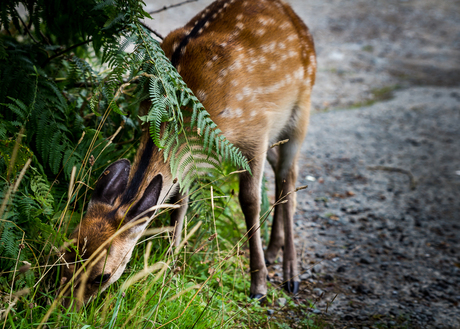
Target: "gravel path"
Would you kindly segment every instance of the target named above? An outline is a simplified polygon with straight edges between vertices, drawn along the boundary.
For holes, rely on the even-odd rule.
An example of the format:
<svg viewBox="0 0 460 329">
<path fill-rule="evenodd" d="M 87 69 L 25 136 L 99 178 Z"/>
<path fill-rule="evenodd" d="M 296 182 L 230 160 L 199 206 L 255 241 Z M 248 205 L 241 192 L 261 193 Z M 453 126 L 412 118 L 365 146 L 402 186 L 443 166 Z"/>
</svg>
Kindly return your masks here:
<svg viewBox="0 0 460 329">
<path fill-rule="evenodd" d="M 298 193 L 298 207 L 295 221 L 297 229 L 296 244 L 302 269 L 300 303 L 317 296 L 315 313 L 320 314 L 335 327 L 363 327 L 460 328 L 460 47 L 460 3 L 455 0 L 434 1 L 428 0 L 289 0 L 293 7 L 308 25 L 315 39 L 318 61 L 318 74 L 312 98 L 313 113 L 309 133 L 303 146 L 299 167 L 299 185 L 308 184 L 309 188 Z M 148 24 L 164 35 L 181 25 L 212 1 L 201 0 L 162 13 Z M 268 312 L 277 318 L 283 318 L 294 327 L 301 316 L 293 311 L 280 308 Z M 282 271 L 280 263 L 269 267 L 271 281 L 279 283 Z M 172 1 L 147 1 L 147 10 L 154 10 Z M 266 175 L 273 177 L 268 169 Z"/>
<path fill-rule="evenodd" d="M 328 112 L 313 116 L 308 138 L 303 147 L 299 170 L 299 184 L 308 184 L 309 188 L 298 196 L 298 206 L 295 221 L 297 229 L 296 243 L 302 266 L 302 298 L 320 297 L 317 306 L 318 310 L 325 314 L 327 304 L 337 295 L 327 312 L 332 321 L 358 327 L 382 322 L 394 326 L 399 323 L 413 327 L 454 328 L 460 327 L 460 177 L 456 171 L 460 170 L 460 88 L 411 88 L 395 93 L 394 99 L 361 109 Z M 270 273 L 276 283 L 281 276 L 281 265 L 275 265 Z"/>
<path fill-rule="evenodd" d="M 316 313 L 321 314 L 336 327 L 370 327 L 375 326 L 425 328 L 460 328 L 460 49 L 460 5 L 450 0 L 435 5 L 432 1 L 332 1 L 293 1 L 297 11 L 302 13 L 315 38 L 319 67 L 312 101 L 314 112 L 299 164 L 299 184 L 308 184 L 310 188 L 298 194 L 298 207 L 295 219 L 297 236 L 296 243 L 303 268 L 301 301 L 317 296 Z M 280 282 L 281 264 L 270 268 L 273 282 Z M 300 316 L 293 313 L 290 317 L 294 320 Z"/>
</svg>

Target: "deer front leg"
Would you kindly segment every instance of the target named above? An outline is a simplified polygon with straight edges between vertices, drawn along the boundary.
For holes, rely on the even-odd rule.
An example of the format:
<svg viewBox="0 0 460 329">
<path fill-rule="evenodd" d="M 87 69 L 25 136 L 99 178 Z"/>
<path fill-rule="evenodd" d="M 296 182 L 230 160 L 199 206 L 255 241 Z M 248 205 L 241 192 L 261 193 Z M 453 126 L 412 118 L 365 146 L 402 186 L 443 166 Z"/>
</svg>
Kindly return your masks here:
<svg viewBox="0 0 460 329">
<path fill-rule="evenodd" d="M 260 187 L 264 161 L 264 157 L 260 157 L 253 160 L 251 163 L 252 176 L 247 172 L 240 174 L 240 183 L 239 200 L 245 219 L 247 227 L 247 233 L 249 238 L 250 256 L 250 268 L 251 278 L 250 297 L 256 299 L 262 299 L 267 293 L 266 277 L 268 272 L 265 265 L 264 256 L 260 234 L 260 223 L 259 219 L 260 209 Z"/>
<path fill-rule="evenodd" d="M 175 247 L 179 246 L 181 241 L 181 234 L 183 227 L 184 218 L 188 207 L 188 194 L 177 192 L 170 198 L 170 203 L 173 204 L 180 205 L 180 208 L 172 210 L 170 213 L 170 225 L 174 228 L 173 241 Z"/>
<path fill-rule="evenodd" d="M 269 244 L 265 252 L 265 261 L 267 265 L 271 264 L 275 261 L 278 254 L 280 248 L 284 247 L 284 238 L 283 211 L 281 205 L 275 205 L 273 220 Z M 276 174 L 278 165 L 279 153 L 277 148 L 272 148 L 267 151 L 267 159 L 273 169 L 274 173 Z M 281 187 L 277 179 L 275 181 L 276 186 L 275 199 L 275 204 L 279 199 L 282 192 Z"/>
</svg>

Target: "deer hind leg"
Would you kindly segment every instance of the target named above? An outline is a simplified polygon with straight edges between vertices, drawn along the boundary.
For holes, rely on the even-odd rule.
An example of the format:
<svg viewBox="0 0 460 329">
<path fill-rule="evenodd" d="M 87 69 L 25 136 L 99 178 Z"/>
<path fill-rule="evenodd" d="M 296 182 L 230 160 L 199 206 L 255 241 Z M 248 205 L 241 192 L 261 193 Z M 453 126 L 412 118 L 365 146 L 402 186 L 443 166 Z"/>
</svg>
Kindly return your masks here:
<svg viewBox="0 0 460 329">
<path fill-rule="evenodd" d="M 249 238 L 250 256 L 250 266 L 251 278 L 250 297 L 256 299 L 261 299 L 266 295 L 267 291 L 266 278 L 268 273 L 265 264 L 261 238 L 260 233 L 260 223 L 259 219 L 260 209 L 260 193 L 261 181 L 265 157 L 261 155 L 253 159 L 250 163 L 252 175 L 246 172 L 240 175 L 240 181 L 239 200 L 245 219 L 247 227 L 247 233 Z"/>
<path fill-rule="evenodd" d="M 271 231 L 270 240 L 269 244 L 265 252 L 265 260 L 266 264 L 271 264 L 275 261 L 279 251 L 284 245 L 284 232 L 283 213 L 283 209 L 279 205 L 275 205 L 273 220 Z M 278 148 L 272 148 L 267 151 L 267 159 L 275 173 L 277 172 L 279 156 Z M 276 183 L 275 202 L 278 201 L 282 193 L 280 184 L 276 178 Z"/>
<path fill-rule="evenodd" d="M 294 109 L 295 124 L 287 130 L 289 132 L 286 137 L 289 138 L 289 142 L 279 146 L 279 156 L 278 165 L 276 171 L 276 185 L 281 191 L 278 197 L 288 202 L 277 206 L 282 209 L 283 222 L 284 226 L 284 242 L 283 265 L 285 288 L 288 292 L 294 293 L 298 293 L 299 284 L 296 249 L 295 251 L 294 240 L 293 218 L 296 206 L 296 198 L 295 187 L 297 176 L 297 160 L 301 145 L 306 134 L 309 118 L 310 103 L 308 94 Z"/>
<path fill-rule="evenodd" d="M 175 247 L 179 246 L 181 239 L 181 235 L 183 227 L 184 218 L 188 207 L 188 194 L 184 193 L 184 194 L 177 191 L 170 199 L 170 203 L 173 204 L 180 205 L 180 208 L 172 210 L 170 213 L 170 225 L 174 228 L 173 239 L 173 243 Z"/>
</svg>

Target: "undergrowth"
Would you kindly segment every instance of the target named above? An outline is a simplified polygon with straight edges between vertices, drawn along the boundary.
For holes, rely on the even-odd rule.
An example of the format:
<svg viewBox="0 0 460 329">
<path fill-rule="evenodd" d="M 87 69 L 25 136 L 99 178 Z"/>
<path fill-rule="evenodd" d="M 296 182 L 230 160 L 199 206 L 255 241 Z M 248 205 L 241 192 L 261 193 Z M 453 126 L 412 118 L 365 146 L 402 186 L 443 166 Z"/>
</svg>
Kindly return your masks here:
<svg viewBox="0 0 460 329">
<path fill-rule="evenodd" d="M 249 298 L 249 281 L 246 231 L 234 192 L 238 184 L 234 169 L 248 169 L 246 158 L 221 135 L 203 107 L 166 58 L 159 45 L 139 20 L 150 15 L 143 10 L 143 2 L 135 0 L 96 1 L 84 0 L 73 2 L 54 0 L 21 1 L 7 0 L 0 3 L 0 233 L 0 326 L 14 328 L 116 328 L 121 327 L 146 328 L 280 327 L 266 315 L 265 308 Z M 165 158 L 186 143 L 193 156 L 179 155 L 170 170 L 180 178 L 182 190 L 190 189 L 192 196 L 184 230 L 184 244 L 174 253 L 167 253 L 170 243 L 168 234 L 150 230 L 139 243 L 123 276 L 105 292 L 97 296 L 78 312 L 63 308 L 57 300 L 62 255 L 60 247 L 67 241 L 66 237 L 83 217 L 95 181 L 108 164 L 120 158 L 133 158 L 140 138 L 139 114 L 142 121 L 149 123 L 152 139 L 164 152 Z M 281 296 L 287 297 L 278 287 L 269 285 L 268 305 Z M 139 113 L 140 103 L 149 97 L 152 105 L 147 113 Z M 163 213 L 153 222 L 160 227 L 169 222 L 167 213 Z M 206 155 L 204 163 L 196 160 L 197 153 Z M 266 197 L 263 214 L 270 210 Z"/>
</svg>

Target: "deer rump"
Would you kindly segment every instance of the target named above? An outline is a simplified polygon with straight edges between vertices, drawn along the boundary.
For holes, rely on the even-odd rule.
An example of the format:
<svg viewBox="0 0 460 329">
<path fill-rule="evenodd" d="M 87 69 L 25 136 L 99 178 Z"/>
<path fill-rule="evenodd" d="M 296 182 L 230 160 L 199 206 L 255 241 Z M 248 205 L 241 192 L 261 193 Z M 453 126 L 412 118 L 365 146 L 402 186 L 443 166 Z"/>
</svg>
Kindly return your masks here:
<svg viewBox="0 0 460 329">
<path fill-rule="evenodd" d="M 295 208 L 295 186 L 297 174 L 297 160 L 301 144 L 306 135 L 310 112 L 310 94 L 315 80 L 316 62 L 313 40 L 306 26 L 287 4 L 278 0 L 221 0 L 213 3 L 192 19 L 187 25 L 170 33 L 163 41 L 162 48 L 184 80 L 203 104 L 225 137 L 238 148 L 249 160 L 252 175 L 246 172 L 240 174 L 239 199 L 246 223 L 249 237 L 251 285 L 250 296 L 261 300 L 267 293 L 267 264 L 274 262 L 279 251 L 283 246 L 283 262 L 284 286 L 287 291 L 297 293 L 299 285 L 296 253 L 294 244 L 293 219 Z M 188 197 L 180 194 L 168 163 L 163 161 L 163 156 L 153 143 L 146 129 L 132 167 L 127 159 L 119 160 L 110 165 L 98 180 L 85 217 L 70 237 L 76 239 L 80 255 L 84 252 L 84 258 L 90 257 L 98 248 L 105 250 L 105 257 L 91 268 L 82 284 L 86 284 L 83 302 L 87 300 L 99 290 L 103 290 L 120 277 L 140 236 L 148 225 L 146 221 L 131 227 L 112 240 L 110 248 L 100 246 L 117 231 L 142 214 L 148 216 L 154 213 L 146 211 L 160 200 L 170 199 L 170 203 L 177 202 L 181 207 L 172 213 L 170 226 L 175 226 L 175 245 L 179 243 Z M 259 228 L 260 190 L 265 158 L 275 171 L 276 185 L 275 197 L 286 201 L 275 206 L 270 242 L 264 254 Z M 67 282 L 76 270 L 75 265 L 64 267 L 61 284 Z M 290 141 L 275 148 L 268 148 L 272 143 L 286 139 Z M 64 256 L 69 264 L 75 261 L 75 252 Z"/>
</svg>

